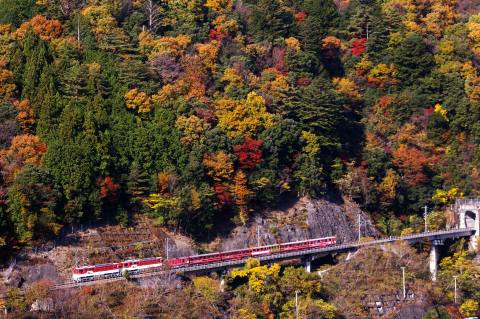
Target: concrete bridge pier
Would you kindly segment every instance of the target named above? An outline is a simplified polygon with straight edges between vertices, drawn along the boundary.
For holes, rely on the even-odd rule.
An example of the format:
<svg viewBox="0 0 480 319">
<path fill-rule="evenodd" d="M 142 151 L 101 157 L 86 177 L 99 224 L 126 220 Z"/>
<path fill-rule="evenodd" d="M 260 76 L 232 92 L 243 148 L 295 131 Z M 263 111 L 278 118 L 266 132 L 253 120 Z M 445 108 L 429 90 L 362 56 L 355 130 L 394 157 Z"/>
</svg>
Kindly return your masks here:
<svg viewBox="0 0 480 319">
<path fill-rule="evenodd" d="M 434 240 L 431 247 L 429 261 L 429 267 L 431 275 L 432 281 L 436 281 L 437 277 L 438 265 L 439 254 L 438 247 L 444 244 L 443 240 Z"/>
<path fill-rule="evenodd" d="M 220 289 L 223 293 L 225 291 L 225 287 L 226 281 L 225 283 L 225 278 L 227 274 L 227 270 L 223 270 L 219 272 L 220 284 Z"/>
<path fill-rule="evenodd" d="M 312 268 L 312 263 L 313 259 L 312 256 L 307 256 L 307 258 L 306 256 L 304 260 L 305 266 L 305 270 L 309 273 L 311 272 Z"/>
<path fill-rule="evenodd" d="M 220 291 L 223 292 L 225 291 L 225 281 L 224 277 L 222 277 L 220 283 Z"/>
</svg>

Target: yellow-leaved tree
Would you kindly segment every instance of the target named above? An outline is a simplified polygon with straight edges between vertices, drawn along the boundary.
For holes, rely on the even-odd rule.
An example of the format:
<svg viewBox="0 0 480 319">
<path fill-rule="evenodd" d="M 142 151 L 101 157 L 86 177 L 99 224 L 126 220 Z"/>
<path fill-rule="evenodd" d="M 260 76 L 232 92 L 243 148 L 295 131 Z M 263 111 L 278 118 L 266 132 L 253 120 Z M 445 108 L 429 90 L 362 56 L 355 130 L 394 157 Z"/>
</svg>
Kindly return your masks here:
<svg viewBox="0 0 480 319">
<path fill-rule="evenodd" d="M 470 16 L 468 21 L 466 24 L 468 32 L 468 36 L 472 43 L 471 44 L 472 51 L 475 55 L 480 56 L 480 14 L 476 14 L 478 15 L 474 15 Z"/>
<path fill-rule="evenodd" d="M 182 143 L 187 144 L 201 143 L 204 139 L 204 133 L 210 128 L 210 124 L 195 115 L 192 115 L 188 117 L 182 115 L 182 116 L 178 117 L 176 121 L 176 126 L 183 134 L 181 141 Z"/>
<path fill-rule="evenodd" d="M 207 154 L 204 156 L 203 163 L 208 169 L 208 175 L 216 182 L 228 181 L 231 180 L 234 171 L 233 166 L 233 162 L 230 156 L 224 152 L 220 151 L 213 154 Z"/>
<path fill-rule="evenodd" d="M 333 80 L 333 84 L 337 92 L 346 96 L 352 99 L 353 100 L 359 100 L 363 97 L 360 93 L 359 88 L 356 84 L 356 83 L 351 80 L 347 78 L 334 78 Z"/>
<path fill-rule="evenodd" d="M 478 315 L 480 310 L 478 301 L 471 299 L 467 299 L 461 304 L 460 309 L 461 314 L 465 317 L 473 317 Z"/>
<path fill-rule="evenodd" d="M 274 126 L 274 122 L 273 115 L 268 112 L 265 103 L 264 99 L 255 92 L 250 92 L 245 100 L 241 101 L 228 99 L 223 99 L 216 101 L 216 114 L 218 118 L 218 126 L 224 130 L 228 136 L 234 138 L 248 135 L 251 136 L 256 136 L 260 131 Z"/>
<path fill-rule="evenodd" d="M 265 288 L 266 284 L 267 277 L 272 281 L 278 280 L 280 271 L 280 266 L 275 263 L 270 267 L 266 265 L 262 266 L 260 265 L 260 261 L 257 259 L 251 258 L 247 260 L 244 269 L 237 269 L 232 271 L 230 275 L 231 279 L 240 278 L 246 278 L 248 281 L 248 285 L 250 290 L 258 294 L 262 294 Z"/>
<path fill-rule="evenodd" d="M 383 203 L 386 204 L 391 204 L 394 200 L 396 196 L 397 191 L 397 187 L 400 181 L 400 177 L 397 174 L 393 169 L 388 169 L 384 178 L 380 184 L 379 189 L 381 193 L 381 198 Z"/>
<path fill-rule="evenodd" d="M 14 93 L 16 88 L 16 86 L 14 83 L 14 74 L 6 67 L 7 63 L 7 62 L 0 59 L 0 102 L 11 97 Z"/>
<path fill-rule="evenodd" d="M 135 110 L 139 113 L 147 113 L 151 111 L 152 102 L 150 97 L 144 92 L 139 91 L 136 87 L 135 89 L 129 90 L 124 96 L 125 101 L 127 108 Z"/>
<path fill-rule="evenodd" d="M 320 150 L 320 144 L 319 137 L 313 133 L 306 131 L 302 131 L 302 138 L 305 142 L 306 145 L 305 145 L 303 149 L 304 153 L 310 157 L 312 159 L 313 159 L 319 154 Z"/>
<path fill-rule="evenodd" d="M 233 1 L 231 0 L 207 0 L 204 6 L 207 7 L 207 8 L 220 13 L 221 12 L 228 11 L 232 10 L 233 5 Z"/>
<path fill-rule="evenodd" d="M 434 196 L 432 198 L 433 200 L 442 204 L 447 204 L 458 198 L 463 198 L 463 192 L 461 192 L 459 188 L 455 187 L 452 188 L 448 190 L 446 190 L 436 189 L 435 192 Z"/>
<path fill-rule="evenodd" d="M 252 192 L 248 188 L 247 181 L 247 177 L 243 170 L 239 170 L 236 174 L 234 178 L 233 193 L 235 197 L 235 203 L 239 209 L 239 213 L 240 221 L 245 225 L 248 219 L 248 199 L 252 196 Z"/>
</svg>

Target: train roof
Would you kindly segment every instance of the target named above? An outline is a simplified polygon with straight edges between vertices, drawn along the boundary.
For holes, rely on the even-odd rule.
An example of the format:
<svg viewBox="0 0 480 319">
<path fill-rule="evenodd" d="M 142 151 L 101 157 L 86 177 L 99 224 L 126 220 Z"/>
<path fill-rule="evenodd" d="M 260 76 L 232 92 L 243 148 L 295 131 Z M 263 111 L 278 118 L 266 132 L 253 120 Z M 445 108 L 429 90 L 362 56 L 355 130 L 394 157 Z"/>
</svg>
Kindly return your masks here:
<svg viewBox="0 0 480 319">
<path fill-rule="evenodd" d="M 99 267 L 112 266 L 113 266 L 126 262 L 132 262 L 147 261 L 159 259 L 162 259 L 162 257 L 148 257 L 150 258 L 140 259 L 130 259 L 115 263 L 107 263 L 101 264 L 87 265 L 79 267 L 73 267 L 76 269 L 82 269 Z"/>
<path fill-rule="evenodd" d="M 330 236 L 328 237 L 317 238 L 300 241 L 285 243 L 276 244 L 260 246 L 258 247 L 249 247 L 241 249 L 232 250 L 217 252 L 205 254 L 201 254 L 188 256 L 178 257 L 177 258 L 188 258 L 205 257 L 217 255 L 223 253 L 232 253 L 239 252 L 252 249 L 258 249 L 274 247 L 274 246 L 288 244 L 296 244 L 314 241 L 318 240 L 335 239 L 336 239 L 336 236 Z"/>
<path fill-rule="evenodd" d="M 78 269 L 93 268 L 98 267 L 111 266 L 119 264 L 120 263 L 104 263 L 106 264 L 102 264 L 88 265 L 79 267 L 75 267 L 73 268 Z"/>
</svg>

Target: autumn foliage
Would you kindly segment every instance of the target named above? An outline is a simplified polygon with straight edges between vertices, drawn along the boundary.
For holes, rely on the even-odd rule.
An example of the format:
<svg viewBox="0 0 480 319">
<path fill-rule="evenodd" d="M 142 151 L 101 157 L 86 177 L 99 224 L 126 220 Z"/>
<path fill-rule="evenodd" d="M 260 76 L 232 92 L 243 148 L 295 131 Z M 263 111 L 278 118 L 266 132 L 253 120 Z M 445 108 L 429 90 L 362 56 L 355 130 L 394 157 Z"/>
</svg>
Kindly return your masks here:
<svg viewBox="0 0 480 319">
<path fill-rule="evenodd" d="M 117 190 L 119 189 L 119 185 L 115 183 L 112 177 L 111 176 L 107 176 L 103 178 L 101 178 L 96 182 L 99 184 L 100 188 L 100 197 L 103 199 L 113 200 L 116 198 L 117 194 Z"/>
<path fill-rule="evenodd" d="M 15 107 L 18 111 L 17 118 L 22 129 L 25 133 L 32 133 L 34 128 L 35 120 L 34 114 L 29 100 L 28 99 L 26 100 L 16 101 L 13 103 Z"/>
<path fill-rule="evenodd" d="M 327 194 L 350 199 L 371 217 L 371 223 L 386 236 L 419 232 L 419 215 L 426 204 L 438 216 L 459 197 L 480 195 L 480 65 L 480 18 L 477 1 L 457 0 L 387 0 L 377 1 L 315 0 L 290 1 L 278 0 L 239 1 L 227 0 L 88 0 L 0 0 L 0 257 L 47 240 L 61 228 L 96 220 L 115 220 L 128 227 L 138 216 L 152 218 L 158 225 L 206 242 L 221 234 L 227 224 L 248 225 L 254 215 L 303 196 L 314 200 Z M 209 280 L 200 280 L 190 288 L 186 300 L 193 299 L 220 318 L 226 313 L 233 318 L 292 318 L 292 301 L 293 283 L 263 280 L 265 269 L 255 266 L 238 278 L 257 282 L 243 287 L 227 308 L 221 301 L 226 296 L 208 288 Z M 337 316 L 328 303 L 306 294 L 300 297 L 300 317 L 333 318 Z M 86 308 L 100 310 L 94 317 L 138 317 L 140 312 L 119 315 L 109 312 L 111 295 L 98 303 L 82 302 Z M 337 317 L 364 317 L 363 308 L 354 304 Z M 476 295 L 462 288 L 465 299 L 480 301 Z M 83 297 L 96 299 L 99 289 Z M 341 303 L 341 292 L 331 299 Z M 287 275 L 300 278 L 305 275 L 293 272 Z M 277 291 L 286 293 L 280 303 Z M 70 317 L 74 311 L 56 317 Z"/>
<path fill-rule="evenodd" d="M 367 40 L 366 38 L 354 38 L 354 40 L 352 44 L 352 48 L 351 50 L 353 55 L 355 56 L 359 56 L 364 52 L 366 48 L 366 44 Z"/>
<path fill-rule="evenodd" d="M 40 165 L 43 156 L 47 150 L 47 145 L 41 141 L 39 137 L 28 134 L 15 136 L 12 140 L 11 145 L 8 149 L 0 150 L 0 167 L 3 173 L 3 176 L 6 180 L 11 181 L 19 170 L 26 164 Z"/>
<path fill-rule="evenodd" d="M 49 19 L 41 15 L 37 15 L 29 21 L 24 23 L 15 31 L 14 36 L 19 38 L 23 38 L 28 30 L 30 28 L 45 41 L 50 41 L 56 39 L 60 37 L 62 33 L 62 26 L 60 20 Z"/>
<path fill-rule="evenodd" d="M 127 108 L 135 110 L 139 113 L 145 113 L 150 112 L 151 108 L 151 99 L 146 93 L 142 92 L 135 88 L 135 89 L 130 90 L 126 93 L 124 97 Z"/>
<path fill-rule="evenodd" d="M 253 169 L 262 162 L 262 153 L 261 148 L 263 144 L 263 140 L 256 140 L 249 137 L 246 137 L 243 144 L 234 146 L 234 150 L 238 159 L 239 163 L 239 167 L 242 169 Z"/>
</svg>

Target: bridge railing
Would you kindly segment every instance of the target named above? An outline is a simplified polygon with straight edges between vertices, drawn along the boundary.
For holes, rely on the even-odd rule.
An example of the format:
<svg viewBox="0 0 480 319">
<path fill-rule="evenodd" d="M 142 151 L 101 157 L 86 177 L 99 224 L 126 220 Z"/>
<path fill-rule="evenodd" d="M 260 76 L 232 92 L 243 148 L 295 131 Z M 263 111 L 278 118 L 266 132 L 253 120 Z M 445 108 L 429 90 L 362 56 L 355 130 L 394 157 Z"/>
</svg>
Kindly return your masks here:
<svg viewBox="0 0 480 319">
<path fill-rule="evenodd" d="M 459 237 L 469 235 L 475 230 L 472 228 L 466 228 L 464 229 L 455 229 L 429 232 L 397 237 L 390 237 L 364 242 L 353 242 L 319 248 L 314 248 L 303 250 L 280 253 L 257 257 L 261 261 L 273 261 L 281 259 L 296 258 L 308 255 L 312 255 L 322 253 L 336 251 L 336 252 L 348 250 L 354 248 L 385 244 L 400 241 L 416 241 L 424 238 L 435 239 L 441 239 Z M 246 258 L 244 259 L 225 261 L 220 261 L 208 264 L 192 265 L 176 269 L 172 269 L 172 271 L 183 272 L 192 272 L 210 269 L 237 266 L 245 263 Z"/>
<path fill-rule="evenodd" d="M 480 198 L 470 198 L 466 199 L 457 199 L 455 200 L 455 204 L 456 206 L 465 205 L 480 205 Z"/>
</svg>

